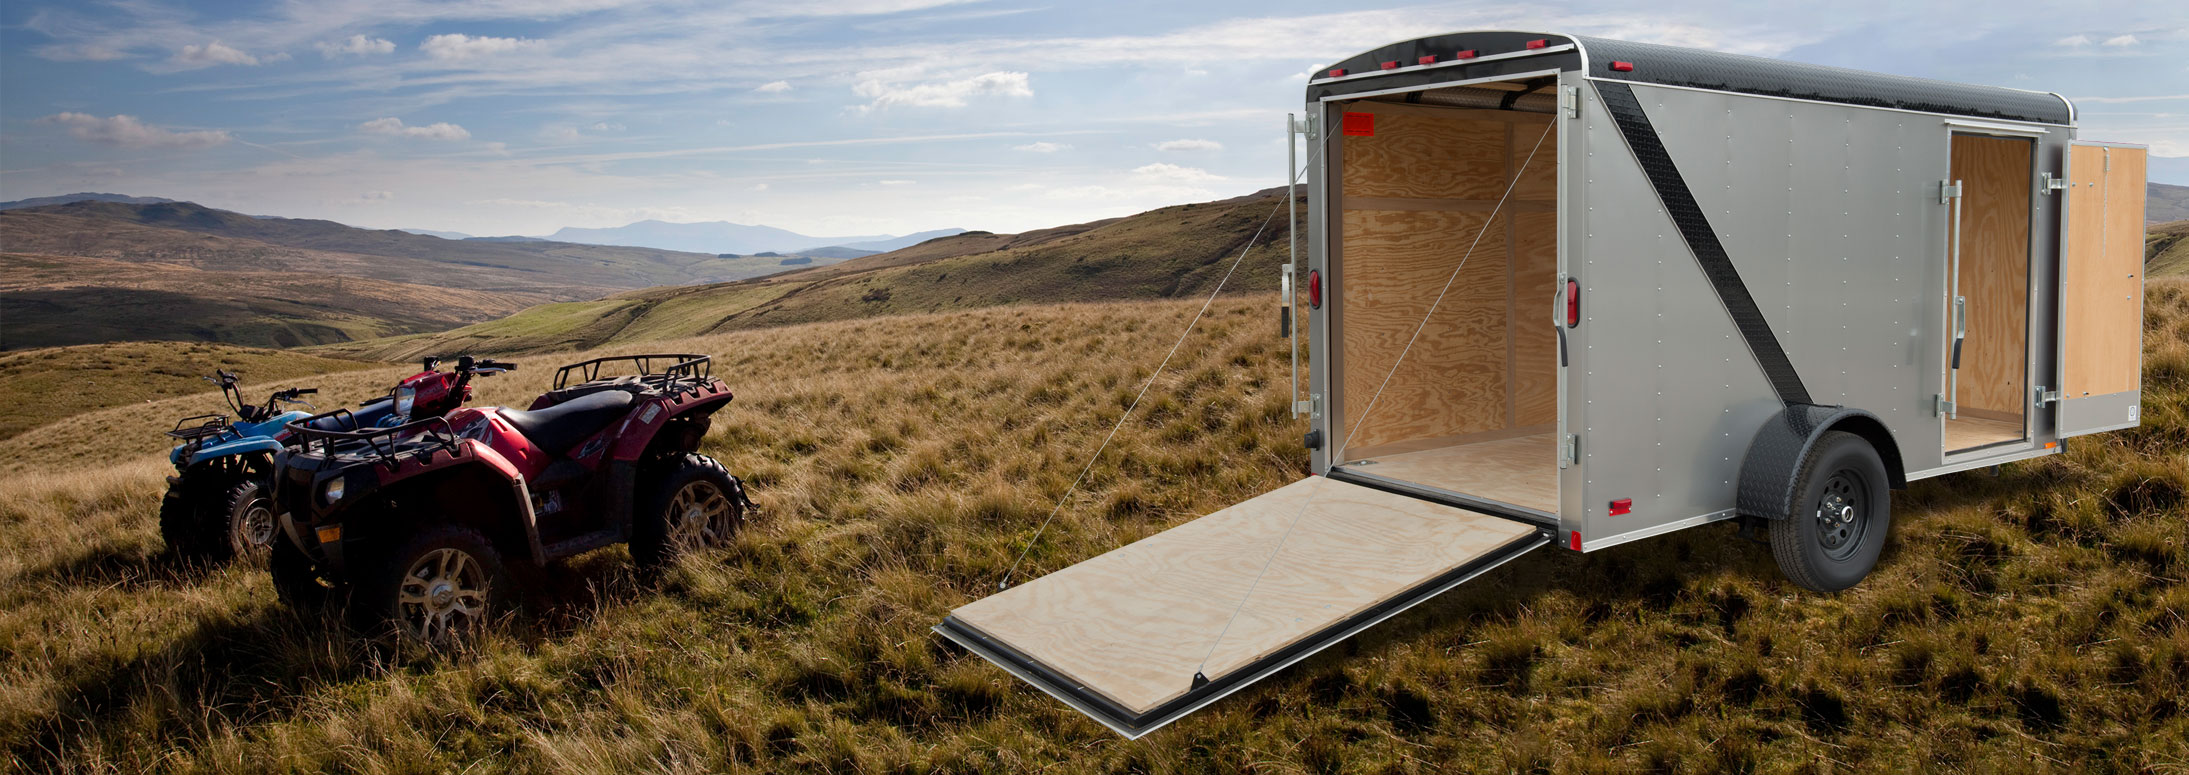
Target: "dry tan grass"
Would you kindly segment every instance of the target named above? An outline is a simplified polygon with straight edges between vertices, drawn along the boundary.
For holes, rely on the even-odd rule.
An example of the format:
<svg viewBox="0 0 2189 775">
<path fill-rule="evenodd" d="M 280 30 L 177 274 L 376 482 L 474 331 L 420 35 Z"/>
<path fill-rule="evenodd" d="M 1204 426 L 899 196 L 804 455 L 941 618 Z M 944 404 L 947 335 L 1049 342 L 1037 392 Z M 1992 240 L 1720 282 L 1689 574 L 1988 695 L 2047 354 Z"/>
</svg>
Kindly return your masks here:
<svg viewBox="0 0 2189 775">
<path fill-rule="evenodd" d="M 1585 555 L 1546 551 L 1504 568 L 1139 742 L 1124 741 L 927 632 L 950 608 L 987 592 L 1196 305 L 1168 302 L 1006 308 L 801 326 L 644 346 L 710 352 L 738 395 L 704 445 L 747 479 L 766 510 L 731 549 L 686 562 L 660 590 L 637 587 L 618 548 L 560 567 L 537 609 L 462 656 L 384 655 L 320 620 L 280 608 L 260 571 L 175 569 L 161 556 L 151 522 L 159 487 L 158 442 L 135 439 L 194 398 L 87 415 L 127 444 L 128 463 L 86 474 L 88 455 L 8 468 L 0 489 L 0 769 L 287 771 L 1335 772 L 1530 771 L 2178 771 L 2189 764 L 2189 515 L 2189 283 L 2153 283 L 2144 427 L 2073 444 L 2071 454 L 1926 482 L 1896 496 L 1896 542 L 1872 580 L 1838 597 L 1810 594 L 1781 581 L 1765 550 L 1710 527 Z M 1034 552 L 1033 573 L 1059 568 L 1298 477 L 1305 454 L 1286 408 L 1283 355 L 1265 297 L 1223 301 Z M 485 384 L 484 402 L 518 403 L 543 386 L 554 358 L 530 357 L 521 372 Z M 358 399 L 407 369 L 380 369 L 320 379 Z"/>
</svg>

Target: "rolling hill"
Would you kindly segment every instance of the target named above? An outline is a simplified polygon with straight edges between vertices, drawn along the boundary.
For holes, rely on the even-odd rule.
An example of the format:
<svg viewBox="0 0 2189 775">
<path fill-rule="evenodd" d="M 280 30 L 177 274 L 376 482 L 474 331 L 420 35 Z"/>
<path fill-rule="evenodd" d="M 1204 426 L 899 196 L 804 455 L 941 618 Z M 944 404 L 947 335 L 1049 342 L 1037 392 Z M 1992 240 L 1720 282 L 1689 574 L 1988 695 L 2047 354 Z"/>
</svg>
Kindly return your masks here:
<svg viewBox="0 0 2189 775">
<path fill-rule="evenodd" d="M 2149 227 L 2147 237 L 2146 275 L 2153 278 L 2177 275 L 2189 275 L 2189 220 L 2179 220 Z"/>
<path fill-rule="evenodd" d="M 534 353 L 791 324 L 1018 304 L 1172 298 L 1207 293 L 1268 217 L 1268 229 L 1226 288 L 1243 292 L 1275 290 L 1288 234 L 1283 217 L 1269 218 L 1283 202 L 1283 189 L 1272 189 L 1233 199 L 1168 207 L 1128 217 L 1012 235 L 970 232 L 934 239 L 895 251 L 748 281 L 627 292 L 592 301 L 545 305 L 503 319 L 432 334 L 332 345 L 322 351 L 346 357 L 404 360 L 420 355 L 462 352 Z"/>
<path fill-rule="evenodd" d="M 2 441 L 29 429 L 66 421 L 77 415 L 111 407 L 160 401 L 181 396 L 197 396 L 188 408 L 156 412 L 147 421 L 170 423 L 185 416 L 220 410 L 221 400 L 204 378 L 217 369 L 239 374 L 247 398 L 259 402 L 282 381 L 340 373 L 379 365 L 289 352 L 206 343 L 126 342 L 0 353 L 0 435 Z M 156 445 L 168 443 L 156 435 L 145 439 Z M 314 402 L 330 408 L 336 404 Z"/>
<path fill-rule="evenodd" d="M 2189 186 L 2183 186 L 2155 183 L 2147 183 L 2147 223 L 2161 223 L 2184 220 L 2189 220 Z"/>
</svg>

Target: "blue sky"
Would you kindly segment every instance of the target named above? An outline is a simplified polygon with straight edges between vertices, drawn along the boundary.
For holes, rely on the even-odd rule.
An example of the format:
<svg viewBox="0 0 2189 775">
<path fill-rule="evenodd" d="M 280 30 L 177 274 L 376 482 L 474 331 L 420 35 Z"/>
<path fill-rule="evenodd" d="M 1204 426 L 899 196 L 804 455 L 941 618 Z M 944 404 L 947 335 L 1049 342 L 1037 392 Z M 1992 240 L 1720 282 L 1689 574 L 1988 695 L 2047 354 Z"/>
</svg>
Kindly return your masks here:
<svg viewBox="0 0 2189 775">
<path fill-rule="evenodd" d="M 2061 92 L 2079 100 L 2086 137 L 2151 144 L 2155 180 L 2189 184 L 2189 4 L 2161 2 L 2026 3 L 1632 3 L 989 2 L 957 0 L 778 0 L 672 3 L 619 0 L 290 0 L 214 3 L 13 0 L 0 7 L 0 199 L 94 190 L 188 199 L 252 213 L 328 218 L 366 227 L 448 229 L 477 234 L 543 234 L 562 226 L 613 226 L 641 219 L 762 223 L 819 235 L 898 233 L 945 227 L 1015 231 L 1120 215 L 1168 204 L 1233 195 L 1283 183 L 1282 115 L 1297 108 L 1311 67 L 1390 41 L 1470 28 L 1541 29 L 1684 45 L 1934 78 Z"/>
</svg>

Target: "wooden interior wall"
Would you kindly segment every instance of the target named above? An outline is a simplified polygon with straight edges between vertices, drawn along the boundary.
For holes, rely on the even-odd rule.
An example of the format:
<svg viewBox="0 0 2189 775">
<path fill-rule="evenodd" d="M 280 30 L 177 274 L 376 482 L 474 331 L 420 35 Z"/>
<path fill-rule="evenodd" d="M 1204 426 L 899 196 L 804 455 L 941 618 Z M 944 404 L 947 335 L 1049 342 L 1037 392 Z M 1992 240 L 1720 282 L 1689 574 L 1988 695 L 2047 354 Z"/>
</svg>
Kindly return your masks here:
<svg viewBox="0 0 2189 775">
<path fill-rule="evenodd" d="M 1951 176 L 1963 183 L 1961 226 L 1960 288 L 1969 306 L 1969 322 L 1959 378 L 1958 404 L 1964 409 L 1997 418 L 2019 418 L 2030 399 L 2026 379 L 2028 360 L 2027 339 L 2033 142 L 2021 139 L 1960 135 L 1952 140 Z"/>
<path fill-rule="evenodd" d="M 1339 433 L 1351 435 L 1347 459 L 1359 459 L 1406 442 L 1555 422 L 1555 337 L 1548 320 L 1556 266 L 1556 144 L 1547 115 L 1381 103 L 1354 103 L 1345 111 L 1375 113 L 1373 136 L 1343 136 L 1340 247 L 1346 420 Z M 1471 244 L 1474 253 L 1408 351 L 1408 341 Z M 1514 194 L 1493 222 L 1489 216 L 1510 184 Z M 1390 369 L 1403 350 L 1406 360 L 1395 373 Z"/>
<path fill-rule="evenodd" d="M 2065 301 L 2064 329 L 2065 367 L 2063 395 L 2069 398 L 2109 395 L 2139 388 L 2140 376 L 2146 170 L 2146 150 L 2138 148 L 2075 146 L 2070 150 L 2067 255 L 2063 263 L 2061 292 Z"/>
</svg>

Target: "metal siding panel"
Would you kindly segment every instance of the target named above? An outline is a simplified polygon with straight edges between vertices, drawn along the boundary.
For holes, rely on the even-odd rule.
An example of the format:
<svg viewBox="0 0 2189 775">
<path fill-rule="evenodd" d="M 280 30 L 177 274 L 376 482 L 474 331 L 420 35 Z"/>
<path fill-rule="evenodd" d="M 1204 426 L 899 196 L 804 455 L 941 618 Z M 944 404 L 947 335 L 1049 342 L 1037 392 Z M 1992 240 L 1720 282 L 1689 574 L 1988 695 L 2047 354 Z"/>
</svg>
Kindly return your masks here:
<svg viewBox="0 0 2189 775">
<path fill-rule="evenodd" d="M 1624 536 L 1732 508 L 1739 457 L 1756 428 L 1782 406 L 1609 115 L 1596 100 L 1585 100 L 1584 203 L 1578 210 L 1587 221 L 1572 270 L 1583 282 L 1583 326 L 1575 330 L 1576 360 L 1569 378 L 1581 383 L 1578 432 L 1582 438 L 1580 505 L 1564 507 L 1569 516 L 1581 516 L 1584 545 L 1611 543 Z M 1609 500 L 1634 498 L 1634 514 L 1608 517 Z"/>
<path fill-rule="evenodd" d="M 1937 464 L 1939 427 L 1930 405 L 1938 369 L 1929 356 L 1941 343 L 1930 317 L 1943 310 L 1943 217 L 1935 203 L 1944 147 L 1944 124 L 1923 116 L 1638 86 L 1652 121 L 1735 264 L 1816 402 L 1858 407 L 1876 413 L 1900 441 L 1910 472 Z"/>
</svg>

